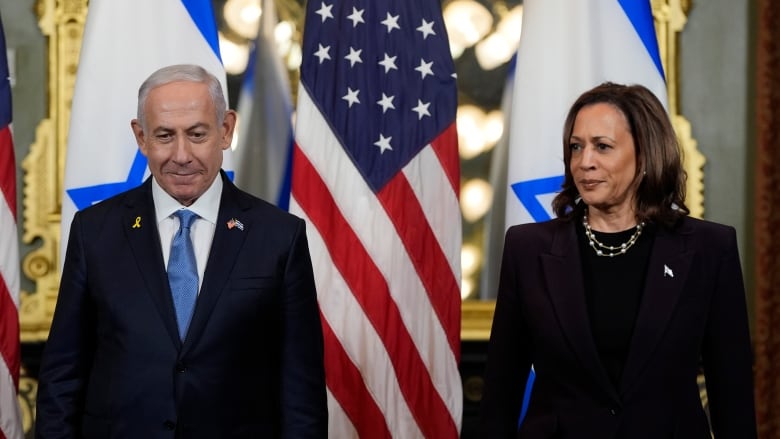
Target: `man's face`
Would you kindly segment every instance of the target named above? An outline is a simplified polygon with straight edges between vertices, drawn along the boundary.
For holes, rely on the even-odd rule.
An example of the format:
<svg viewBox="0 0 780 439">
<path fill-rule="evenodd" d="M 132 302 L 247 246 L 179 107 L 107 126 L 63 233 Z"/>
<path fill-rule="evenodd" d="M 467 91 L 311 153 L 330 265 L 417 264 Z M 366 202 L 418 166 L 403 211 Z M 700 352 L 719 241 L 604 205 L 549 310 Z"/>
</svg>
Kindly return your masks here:
<svg viewBox="0 0 780 439">
<path fill-rule="evenodd" d="M 166 84 L 152 89 L 149 93 L 144 107 L 145 119 L 143 127 L 139 120 L 132 120 L 131 125 L 141 152 L 147 157 L 149 169 L 156 180 L 165 191 L 183 205 L 189 206 L 207 190 L 219 173 L 223 157 L 223 150 L 230 147 L 236 120 L 235 112 L 227 110 L 223 123 L 218 123 L 215 109 L 206 84 L 185 81 Z"/>
</svg>

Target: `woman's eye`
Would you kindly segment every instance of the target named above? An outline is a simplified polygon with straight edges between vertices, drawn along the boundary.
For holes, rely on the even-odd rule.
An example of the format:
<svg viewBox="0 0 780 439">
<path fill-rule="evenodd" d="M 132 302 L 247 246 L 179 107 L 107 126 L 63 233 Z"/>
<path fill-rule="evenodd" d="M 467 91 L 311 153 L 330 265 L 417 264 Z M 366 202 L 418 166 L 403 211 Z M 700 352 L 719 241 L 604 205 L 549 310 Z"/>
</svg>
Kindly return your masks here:
<svg viewBox="0 0 780 439">
<path fill-rule="evenodd" d="M 576 143 L 570 143 L 570 150 L 574 151 L 579 150 L 582 148 L 580 144 Z"/>
</svg>

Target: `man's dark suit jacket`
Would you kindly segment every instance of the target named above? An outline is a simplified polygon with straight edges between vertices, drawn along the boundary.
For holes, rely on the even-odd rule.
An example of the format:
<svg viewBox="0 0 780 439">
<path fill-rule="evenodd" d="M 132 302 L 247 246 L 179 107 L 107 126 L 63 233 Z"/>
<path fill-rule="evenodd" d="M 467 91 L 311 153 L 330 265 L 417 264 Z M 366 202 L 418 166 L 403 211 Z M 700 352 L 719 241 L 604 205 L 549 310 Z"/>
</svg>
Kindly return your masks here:
<svg viewBox="0 0 780 439">
<path fill-rule="evenodd" d="M 38 438 L 217 438 L 326 437 L 327 415 L 321 326 L 304 221 L 237 189 L 222 173 L 224 183 L 215 234 L 196 306 L 185 342 L 180 341 L 156 223 L 150 179 L 139 187 L 78 212 L 74 217 L 54 319 L 40 369 L 36 433 Z M 230 218 L 241 221 L 243 229 L 226 226 Z"/>
<path fill-rule="evenodd" d="M 756 435 L 752 384 L 752 357 L 743 283 L 734 228 L 685 217 L 673 231 L 658 227 L 648 264 L 644 290 L 620 386 L 613 385 L 599 359 L 590 327 L 583 283 L 582 265 L 574 222 L 558 219 L 543 223 L 514 226 L 507 232 L 497 301 L 489 350 L 481 412 L 485 438 L 545 438 L 710 439 L 710 427 L 701 403 L 697 377 L 700 364 L 704 366 L 714 438 L 754 439 Z M 536 374 L 530 405 L 519 432 L 517 426 L 526 378 L 533 363 Z"/>
</svg>

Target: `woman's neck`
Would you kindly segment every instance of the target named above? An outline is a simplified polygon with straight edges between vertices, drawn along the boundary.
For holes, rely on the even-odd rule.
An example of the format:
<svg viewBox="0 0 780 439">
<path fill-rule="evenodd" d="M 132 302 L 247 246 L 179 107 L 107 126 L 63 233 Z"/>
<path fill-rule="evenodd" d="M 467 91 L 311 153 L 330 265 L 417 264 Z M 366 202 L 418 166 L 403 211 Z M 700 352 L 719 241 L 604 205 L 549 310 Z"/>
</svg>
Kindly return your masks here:
<svg viewBox="0 0 780 439">
<path fill-rule="evenodd" d="M 611 233 L 624 231 L 635 227 L 638 223 L 634 209 L 622 209 L 605 211 L 589 206 L 585 212 L 591 229 L 595 231 Z"/>
</svg>

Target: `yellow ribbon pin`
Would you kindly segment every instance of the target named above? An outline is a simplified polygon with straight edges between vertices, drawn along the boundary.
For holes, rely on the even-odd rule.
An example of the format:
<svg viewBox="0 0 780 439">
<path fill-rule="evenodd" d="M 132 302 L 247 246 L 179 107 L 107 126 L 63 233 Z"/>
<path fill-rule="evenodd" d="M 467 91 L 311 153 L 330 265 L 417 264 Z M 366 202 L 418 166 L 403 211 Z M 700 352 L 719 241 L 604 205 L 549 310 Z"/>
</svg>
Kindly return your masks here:
<svg viewBox="0 0 780 439">
<path fill-rule="evenodd" d="M 132 226 L 133 229 L 142 227 L 141 226 L 141 218 L 140 216 L 136 217 L 135 222 Z"/>
</svg>

